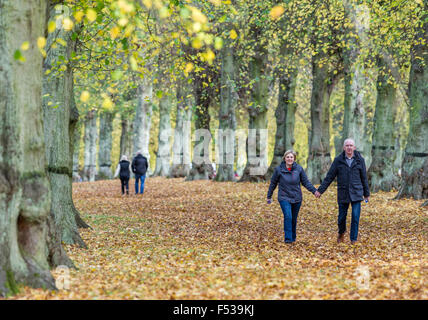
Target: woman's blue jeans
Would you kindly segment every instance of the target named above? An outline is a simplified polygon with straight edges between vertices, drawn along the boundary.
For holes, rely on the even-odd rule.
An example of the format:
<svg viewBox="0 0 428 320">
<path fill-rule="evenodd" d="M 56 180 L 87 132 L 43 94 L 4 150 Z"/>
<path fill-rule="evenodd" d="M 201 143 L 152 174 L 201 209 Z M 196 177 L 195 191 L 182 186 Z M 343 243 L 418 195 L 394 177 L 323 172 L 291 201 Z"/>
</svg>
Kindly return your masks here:
<svg viewBox="0 0 428 320">
<path fill-rule="evenodd" d="M 297 219 L 299 211 L 301 206 L 301 202 L 295 203 L 291 203 L 285 200 L 279 201 L 284 217 L 284 241 L 288 243 L 296 241 L 296 231 Z"/>
</svg>

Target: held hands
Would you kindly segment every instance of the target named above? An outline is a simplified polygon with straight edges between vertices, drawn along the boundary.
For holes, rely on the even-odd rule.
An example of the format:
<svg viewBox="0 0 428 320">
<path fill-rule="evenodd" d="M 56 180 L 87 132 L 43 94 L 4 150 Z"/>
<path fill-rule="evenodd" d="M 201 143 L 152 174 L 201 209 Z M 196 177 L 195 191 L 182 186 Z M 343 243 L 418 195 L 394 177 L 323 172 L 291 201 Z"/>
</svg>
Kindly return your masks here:
<svg viewBox="0 0 428 320">
<path fill-rule="evenodd" d="M 314 195 L 316 198 L 320 198 L 321 197 L 321 193 L 319 191 L 315 191 Z"/>
</svg>

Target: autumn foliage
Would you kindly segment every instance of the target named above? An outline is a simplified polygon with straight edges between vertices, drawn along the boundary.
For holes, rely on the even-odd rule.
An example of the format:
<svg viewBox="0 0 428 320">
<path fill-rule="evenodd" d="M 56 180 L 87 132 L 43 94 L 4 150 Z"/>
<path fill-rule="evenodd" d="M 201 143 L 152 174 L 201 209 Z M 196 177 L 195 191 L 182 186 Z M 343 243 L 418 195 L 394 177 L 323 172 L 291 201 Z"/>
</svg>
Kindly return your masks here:
<svg viewBox="0 0 428 320">
<path fill-rule="evenodd" d="M 336 191 L 334 185 L 318 200 L 304 189 L 304 202 L 299 213 L 296 244 L 288 245 L 283 243 L 282 214 L 278 203 L 266 204 L 267 183 L 222 183 L 207 181 L 186 182 L 182 179 L 148 178 L 144 196 L 121 196 L 119 180 L 73 184 L 75 204 L 92 229 L 81 229 L 81 235 L 88 246 L 87 250 L 72 246 L 64 246 L 78 269 L 69 271 L 69 288 L 57 291 L 48 291 L 23 287 L 13 299 L 427 299 L 428 209 L 419 207 L 422 202 L 411 200 L 391 200 L 396 193 L 374 193 L 368 204 L 362 204 L 358 244 L 352 246 L 349 241 L 349 213 L 346 243 L 336 244 L 337 224 Z M 358 285 L 360 268 L 369 272 L 365 288 Z"/>
</svg>

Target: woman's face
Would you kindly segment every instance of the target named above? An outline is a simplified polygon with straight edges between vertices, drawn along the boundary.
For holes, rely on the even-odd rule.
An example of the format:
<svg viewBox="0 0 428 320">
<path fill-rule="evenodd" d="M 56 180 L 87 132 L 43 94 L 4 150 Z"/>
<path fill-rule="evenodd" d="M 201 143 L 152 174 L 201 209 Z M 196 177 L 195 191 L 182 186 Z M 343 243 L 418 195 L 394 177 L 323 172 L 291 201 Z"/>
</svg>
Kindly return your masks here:
<svg viewBox="0 0 428 320">
<path fill-rule="evenodd" d="M 287 154 L 285 157 L 285 161 L 287 165 L 292 165 L 294 162 L 294 155 L 291 153 Z"/>
</svg>

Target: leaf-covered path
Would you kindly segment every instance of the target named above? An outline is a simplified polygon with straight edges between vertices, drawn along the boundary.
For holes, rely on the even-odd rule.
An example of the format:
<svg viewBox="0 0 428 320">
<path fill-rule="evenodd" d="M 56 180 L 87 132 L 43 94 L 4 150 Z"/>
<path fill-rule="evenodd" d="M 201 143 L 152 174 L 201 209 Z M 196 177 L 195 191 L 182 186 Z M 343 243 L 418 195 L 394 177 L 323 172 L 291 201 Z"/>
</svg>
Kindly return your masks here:
<svg viewBox="0 0 428 320">
<path fill-rule="evenodd" d="M 69 271 L 69 289 L 56 292 L 24 288 L 13 299 L 411 299 L 428 299 L 428 249 L 428 209 L 419 207 L 423 201 L 406 200 L 392 201 L 393 193 L 378 193 L 373 195 L 369 204 L 362 204 L 358 245 L 351 246 L 347 232 L 346 243 L 337 244 L 337 210 L 335 185 L 318 200 L 304 189 L 304 200 L 298 219 L 296 244 L 288 245 L 283 243 L 282 213 L 276 200 L 269 206 L 265 201 L 268 183 L 220 183 L 208 181 L 186 182 L 182 179 L 148 178 L 146 182 L 146 190 L 144 196 L 121 196 L 119 180 L 74 184 L 74 200 L 83 217 L 94 229 L 80 231 L 89 249 L 66 246 L 67 251 L 79 269 Z M 351 217 L 348 212 L 348 231 Z M 131 192 L 134 180 L 130 180 Z"/>
</svg>

